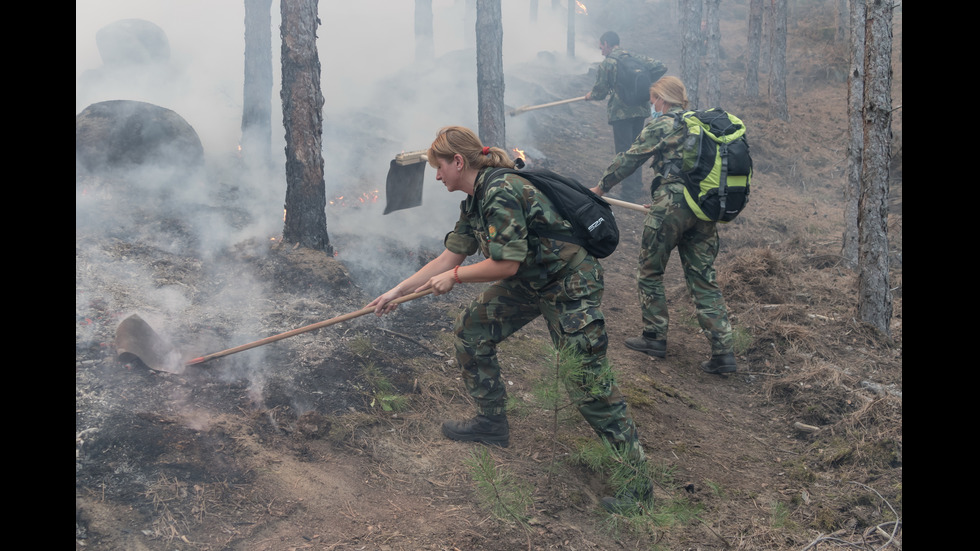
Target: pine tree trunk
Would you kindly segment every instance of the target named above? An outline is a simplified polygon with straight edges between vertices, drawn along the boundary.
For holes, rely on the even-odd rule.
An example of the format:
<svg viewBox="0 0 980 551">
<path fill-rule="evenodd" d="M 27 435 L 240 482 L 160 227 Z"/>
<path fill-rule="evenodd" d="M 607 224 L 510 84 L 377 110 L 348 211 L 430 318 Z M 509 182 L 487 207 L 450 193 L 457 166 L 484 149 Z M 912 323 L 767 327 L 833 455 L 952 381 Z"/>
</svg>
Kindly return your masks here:
<svg viewBox="0 0 980 551">
<path fill-rule="evenodd" d="M 245 36 L 243 109 L 241 129 L 242 133 L 241 144 L 243 158 L 247 167 L 265 171 L 271 167 L 271 101 L 273 85 L 271 31 L 271 0 L 245 0 Z"/>
<path fill-rule="evenodd" d="M 859 212 L 858 205 L 861 192 L 861 179 L 864 131 L 863 115 L 864 99 L 865 26 L 866 14 L 865 0 L 851 0 L 850 5 L 851 37 L 851 57 L 848 81 L 848 129 L 849 133 L 845 188 L 844 232 L 842 242 L 842 260 L 845 266 L 851 269 L 858 268 L 858 224 Z"/>
<path fill-rule="evenodd" d="M 707 23 L 706 27 L 708 32 L 706 54 L 706 106 L 711 107 L 720 106 L 722 101 L 721 96 L 720 84 L 721 62 L 720 58 L 721 50 L 720 19 L 720 0 L 705 0 L 705 16 Z"/>
<path fill-rule="evenodd" d="M 281 0 L 282 72 L 282 88 L 281 92 L 286 142 L 286 175 L 287 187 L 285 205 L 286 210 L 283 234 L 283 240 L 288 243 L 298 243 L 308 248 L 333 253 L 327 233 L 325 209 L 326 204 L 322 147 L 322 111 L 324 101 L 320 85 L 320 69 L 316 41 L 318 0 Z"/>
<path fill-rule="evenodd" d="M 848 6 L 848 0 L 836 0 L 837 8 L 835 43 L 840 44 L 844 44 L 847 40 L 847 31 L 849 26 L 849 22 L 853 20 L 849 17 Z"/>
<path fill-rule="evenodd" d="M 702 37 L 701 33 L 702 5 L 702 0 L 683 0 L 683 19 L 682 23 L 683 33 L 681 52 L 681 78 L 687 90 L 691 109 L 696 109 L 699 104 L 698 84 L 699 84 L 701 48 Z"/>
<path fill-rule="evenodd" d="M 433 18 L 432 5 L 432 0 L 415 0 L 415 56 L 416 62 L 431 62 L 434 58 Z"/>
<path fill-rule="evenodd" d="M 574 46 L 575 38 L 575 4 L 574 0 L 567 0 L 567 55 L 570 59 L 575 57 L 575 50 Z"/>
<path fill-rule="evenodd" d="M 477 74 L 479 137 L 485 146 L 505 147 L 504 75 L 502 65 L 502 47 L 503 37 L 500 0 L 477 0 L 476 30 L 477 52 Z"/>
<path fill-rule="evenodd" d="M 892 314 L 892 299 L 889 287 L 889 268 L 887 226 L 891 132 L 891 115 L 892 0 L 868 0 L 867 5 L 867 22 L 865 30 L 864 153 L 862 165 L 862 190 L 859 208 L 859 318 L 872 325 L 885 335 L 890 335 L 890 321 Z"/>
<path fill-rule="evenodd" d="M 786 58 L 787 36 L 787 0 L 771 0 L 771 37 L 770 60 L 769 87 L 770 116 L 785 121 L 789 121 L 786 86 Z"/>
<path fill-rule="evenodd" d="M 746 75 L 746 84 L 745 95 L 749 97 L 756 97 L 759 93 L 759 71 L 763 21 L 763 0 L 749 0 L 749 15 L 747 44 L 748 50 L 748 55 Z"/>
</svg>

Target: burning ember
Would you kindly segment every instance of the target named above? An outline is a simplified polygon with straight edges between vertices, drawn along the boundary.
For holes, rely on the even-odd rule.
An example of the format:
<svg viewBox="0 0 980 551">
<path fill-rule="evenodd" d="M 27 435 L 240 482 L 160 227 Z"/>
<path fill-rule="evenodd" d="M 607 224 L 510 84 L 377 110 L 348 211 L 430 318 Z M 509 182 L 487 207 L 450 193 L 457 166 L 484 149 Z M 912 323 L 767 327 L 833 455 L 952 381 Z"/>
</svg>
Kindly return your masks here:
<svg viewBox="0 0 980 551">
<path fill-rule="evenodd" d="M 515 156 L 515 160 L 520 159 L 526 162 L 527 158 L 526 159 L 525 151 L 517 148 L 516 147 L 511 150 L 514 152 Z"/>
<path fill-rule="evenodd" d="M 373 190 L 373 191 L 363 193 L 359 196 L 348 197 L 344 195 L 339 196 L 332 200 L 328 200 L 328 205 L 344 207 L 358 206 L 370 203 L 376 203 L 378 200 L 380 195 L 379 190 Z"/>
<path fill-rule="evenodd" d="M 576 13 L 587 15 L 588 15 L 587 9 L 585 5 L 578 1 L 576 1 Z"/>
</svg>

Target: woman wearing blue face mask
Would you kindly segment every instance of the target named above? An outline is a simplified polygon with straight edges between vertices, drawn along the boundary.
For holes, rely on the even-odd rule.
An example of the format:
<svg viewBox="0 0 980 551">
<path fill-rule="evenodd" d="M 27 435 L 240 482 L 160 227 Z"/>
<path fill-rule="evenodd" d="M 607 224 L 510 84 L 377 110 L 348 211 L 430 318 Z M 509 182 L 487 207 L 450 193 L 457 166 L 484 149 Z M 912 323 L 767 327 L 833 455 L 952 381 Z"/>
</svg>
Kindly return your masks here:
<svg viewBox="0 0 980 551">
<path fill-rule="evenodd" d="M 657 357 L 666 357 L 666 341 L 668 326 L 668 313 L 663 283 L 663 275 L 672 250 L 677 247 L 683 267 L 687 284 L 695 303 L 699 323 L 711 343 L 711 359 L 700 365 L 705 372 L 716 374 L 734 373 L 736 369 L 731 328 L 725 303 L 716 281 L 716 274 L 713 264 L 719 250 L 719 243 L 716 223 L 700 220 L 688 206 L 684 196 L 684 182 L 677 173 L 686 126 L 677 119 L 688 107 L 687 91 L 680 79 L 667 75 L 654 83 L 650 88 L 651 118 L 628 151 L 618 153 L 592 191 L 601 196 L 641 167 L 648 159 L 655 174 L 651 186 L 651 202 L 644 226 L 638 270 L 638 287 L 643 325 L 641 336 L 626 339 L 626 347 Z"/>
</svg>

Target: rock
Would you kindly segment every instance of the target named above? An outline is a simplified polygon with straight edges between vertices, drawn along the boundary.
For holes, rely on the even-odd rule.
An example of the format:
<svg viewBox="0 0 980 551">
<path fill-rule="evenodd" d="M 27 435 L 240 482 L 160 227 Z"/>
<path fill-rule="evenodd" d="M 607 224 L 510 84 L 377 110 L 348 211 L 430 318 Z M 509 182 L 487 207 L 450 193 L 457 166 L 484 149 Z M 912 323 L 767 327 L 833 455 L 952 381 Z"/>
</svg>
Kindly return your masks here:
<svg viewBox="0 0 980 551">
<path fill-rule="evenodd" d="M 190 124 L 174 111 L 148 103 L 128 100 L 114 100 L 92 104 L 76 116 L 76 162 L 89 171 L 124 170 L 153 166 L 182 173 L 188 170 L 194 170 L 203 166 L 203 147 L 199 137 Z"/>
</svg>

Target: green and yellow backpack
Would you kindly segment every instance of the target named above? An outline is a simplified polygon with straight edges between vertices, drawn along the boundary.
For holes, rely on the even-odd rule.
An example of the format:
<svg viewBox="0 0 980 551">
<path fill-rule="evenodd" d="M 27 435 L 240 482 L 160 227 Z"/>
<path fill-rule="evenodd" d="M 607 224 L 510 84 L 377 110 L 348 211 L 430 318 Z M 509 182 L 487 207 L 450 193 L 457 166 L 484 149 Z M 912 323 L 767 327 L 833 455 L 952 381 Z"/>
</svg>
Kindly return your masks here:
<svg viewBox="0 0 980 551">
<path fill-rule="evenodd" d="M 686 135 L 682 143 L 680 158 L 668 171 L 681 176 L 685 184 L 685 197 L 689 206 L 700 219 L 707 221 L 730 222 L 747 206 L 752 172 L 752 162 L 745 134 L 747 129 L 739 118 L 719 108 L 713 108 L 701 111 L 689 111 L 676 115 L 675 125 L 683 125 L 686 129 Z"/>
</svg>

